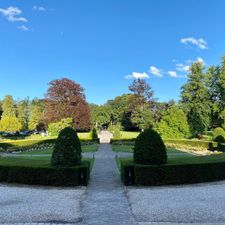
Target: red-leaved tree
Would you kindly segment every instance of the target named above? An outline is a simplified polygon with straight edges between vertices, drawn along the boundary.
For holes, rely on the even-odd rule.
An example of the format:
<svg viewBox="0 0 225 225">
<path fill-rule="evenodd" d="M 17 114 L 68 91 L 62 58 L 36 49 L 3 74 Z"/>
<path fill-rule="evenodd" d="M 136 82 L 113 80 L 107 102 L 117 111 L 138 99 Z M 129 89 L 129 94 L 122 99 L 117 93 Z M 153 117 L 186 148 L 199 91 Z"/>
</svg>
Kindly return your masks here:
<svg viewBox="0 0 225 225">
<path fill-rule="evenodd" d="M 49 83 L 49 87 L 45 99 L 44 119 L 47 124 L 53 122 L 57 122 L 61 120 L 69 117 L 73 119 L 73 128 L 80 131 L 90 130 L 90 113 L 88 105 L 86 101 L 84 93 L 84 89 L 78 84 L 71 80 L 66 78 L 54 80 Z"/>
</svg>

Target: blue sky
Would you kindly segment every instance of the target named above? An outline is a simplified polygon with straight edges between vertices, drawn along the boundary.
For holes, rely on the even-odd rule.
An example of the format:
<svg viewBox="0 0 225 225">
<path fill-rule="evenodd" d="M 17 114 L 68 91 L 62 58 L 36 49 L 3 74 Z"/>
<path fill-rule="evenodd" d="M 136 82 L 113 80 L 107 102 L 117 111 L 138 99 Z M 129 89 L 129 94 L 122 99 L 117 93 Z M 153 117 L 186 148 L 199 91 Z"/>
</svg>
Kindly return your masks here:
<svg viewBox="0 0 225 225">
<path fill-rule="evenodd" d="M 49 80 L 67 77 L 81 84 L 85 89 L 87 101 L 100 104 L 121 94 L 128 92 L 128 87 L 134 77 L 141 77 L 146 79 L 155 92 L 155 97 L 162 101 L 166 101 L 170 99 L 179 99 L 180 88 L 186 81 L 187 70 L 190 63 L 197 60 L 201 61 L 207 66 L 220 63 L 220 58 L 225 52 L 225 1 L 221 0 L 135 0 L 84 0 L 80 1 L 76 0 L 59 1 L 53 0 L 0 0 L 0 100 L 7 94 L 12 94 L 16 100 L 29 96 L 42 98 L 48 87 Z"/>
</svg>

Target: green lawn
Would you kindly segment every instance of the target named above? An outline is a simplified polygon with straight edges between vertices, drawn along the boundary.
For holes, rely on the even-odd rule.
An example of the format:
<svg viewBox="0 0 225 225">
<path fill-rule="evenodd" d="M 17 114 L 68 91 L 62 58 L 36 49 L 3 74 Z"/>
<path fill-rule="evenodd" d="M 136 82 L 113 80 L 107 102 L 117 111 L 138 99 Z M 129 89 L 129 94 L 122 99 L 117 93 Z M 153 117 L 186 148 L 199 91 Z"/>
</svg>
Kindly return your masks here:
<svg viewBox="0 0 225 225">
<path fill-rule="evenodd" d="M 212 155 L 202 156 L 191 155 L 191 153 L 188 157 L 185 153 L 183 155 L 181 152 L 180 156 L 175 157 L 173 156 L 171 157 L 172 154 L 168 153 L 168 160 L 167 165 L 174 165 L 195 164 L 214 163 L 221 162 L 225 162 L 225 153 L 216 154 Z M 129 157 L 125 158 L 117 158 L 117 165 L 120 170 L 120 168 L 121 162 L 132 163 L 133 163 L 133 159 L 132 157 Z"/>
<path fill-rule="evenodd" d="M 17 166 L 34 167 L 40 167 L 44 168 L 51 167 L 50 164 L 50 162 L 51 156 L 43 156 L 37 157 L 39 156 L 34 156 L 28 155 L 30 156 L 14 156 L 0 157 L 0 166 Z M 92 168 L 94 161 L 93 159 L 87 158 L 83 158 L 82 161 L 90 161 L 91 163 L 91 168 Z"/>
<path fill-rule="evenodd" d="M 38 154 L 36 155 L 42 154 L 40 155 L 44 154 L 42 155 L 47 154 L 52 154 L 52 150 L 54 149 L 50 148 L 47 148 L 45 149 L 35 150 L 31 151 L 27 151 L 16 153 L 19 154 L 25 155 L 29 155 Z M 86 145 L 82 146 L 82 152 L 96 152 L 98 148 L 98 144 L 94 144 L 92 145 Z"/>
<path fill-rule="evenodd" d="M 120 132 L 121 136 L 120 138 L 123 139 L 132 139 L 137 137 L 140 133 L 141 132 L 134 132 L 126 131 L 122 131 Z"/>
</svg>

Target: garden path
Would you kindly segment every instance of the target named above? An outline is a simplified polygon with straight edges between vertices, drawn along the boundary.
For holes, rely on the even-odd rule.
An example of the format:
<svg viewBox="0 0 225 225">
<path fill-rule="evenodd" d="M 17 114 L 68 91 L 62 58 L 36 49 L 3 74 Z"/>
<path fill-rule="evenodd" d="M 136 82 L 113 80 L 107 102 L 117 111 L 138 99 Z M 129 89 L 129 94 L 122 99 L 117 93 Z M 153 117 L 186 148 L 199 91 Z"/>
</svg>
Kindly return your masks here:
<svg viewBox="0 0 225 225">
<path fill-rule="evenodd" d="M 100 135 L 101 145 L 100 143 L 99 149 L 95 155 L 95 161 L 89 185 L 88 184 L 87 196 L 83 203 L 82 211 L 83 211 L 83 224 L 102 225 L 133 225 L 138 224 L 135 220 L 133 215 L 129 206 L 124 187 L 120 180 L 119 173 L 117 169 L 115 158 L 116 153 L 112 151 L 111 146 L 109 143 L 109 132 L 103 131 Z"/>
</svg>

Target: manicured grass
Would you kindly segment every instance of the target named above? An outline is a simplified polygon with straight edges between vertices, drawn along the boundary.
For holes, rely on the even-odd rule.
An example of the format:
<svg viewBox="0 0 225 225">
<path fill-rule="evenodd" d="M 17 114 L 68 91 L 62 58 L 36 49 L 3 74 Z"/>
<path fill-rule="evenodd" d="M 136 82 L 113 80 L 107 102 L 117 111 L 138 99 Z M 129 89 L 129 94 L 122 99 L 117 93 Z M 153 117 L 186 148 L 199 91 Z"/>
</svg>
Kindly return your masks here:
<svg viewBox="0 0 225 225">
<path fill-rule="evenodd" d="M 112 147 L 113 151 L 118 152 L 131 152 L 132 154 L 133 150 L 133 146 L 131 145 L 112 145 Z"/>
<path fill-rule="evenodd" d="M 17 153 L 17 154 L 28 155 L 32 155 L 34 154 L 39 155 L 40 153 L 40 155 L 44 154 L 42 155 L 47 154 L 52 154 L 52 150 L 54 149 L 50 148 L 47 148 L 45 149 L 36 150 L 30 151 L 26 151 Z M 98 144 L 94 144 L 92 145 L 86 145 L 82 146 L 82 152 L 96 152 L 98 148 Z"/>
<path fill-rule="evenodd" d="M 7 156 L 5 157 L 0 157 L 0 166 L 17 166 L 32 167 L 36 167 L 47 168 L 51 167 L 50 162 L 51 156 L 13 156 Z M 82 161 L 90 161 L 91 163 L 91 169 L 92 167 L 94 162 L 93 159 L 87 158 L 83 158 Z"/>
<path fill-rule="evenodd" d="M 178 154 L 175 154 L 179 156 L 173 156 L 173 154 L 168 153 L 168 163 L 167 161 L 166 165 L 180 165 L 197 164 L 216 163 L 221 162 L 225 162 L 225 153 L 222 153 L 204 156 L 199 156 L 193 155 L 186 153 L 180 153 L 180 157 Z M 120 168 L 121 162 L 125 162 L 129 164 L 129 163 L 133 164 L 133 159 L 132 157 L 129 157 L 125 158 L 117 158 L 117 163 L 119 170 Z M 178 150 L 174 150 L 172 151 L 176 151 Z"/>
<path fill-rule="evenodd" d="M 112 147 L 113 151 L 118 152 L 128 152 L 133 153 L 133 146 L 131 145 L 112 145 Z M 192 156 L 192 154 L 185 152 L 183 152 L 183 151 L 172 148 L 167 148 L 167 154 L 170 155 L 170 153 L 174 153 L 175 154 L 176 152 L 176 156 L 178 154 L 180 154 L 188 156 Z M 172 154 L 171 155 L 172 157 Z"/>
<path fill-rule="evenodd" d="M 136 132 L 124 131 L 119 132 L 121 133 L 121 137 L 119 138 L 124 139 L 132 139 L 137 137 L 140 133 L 141 132 Z"/>
</svg>

